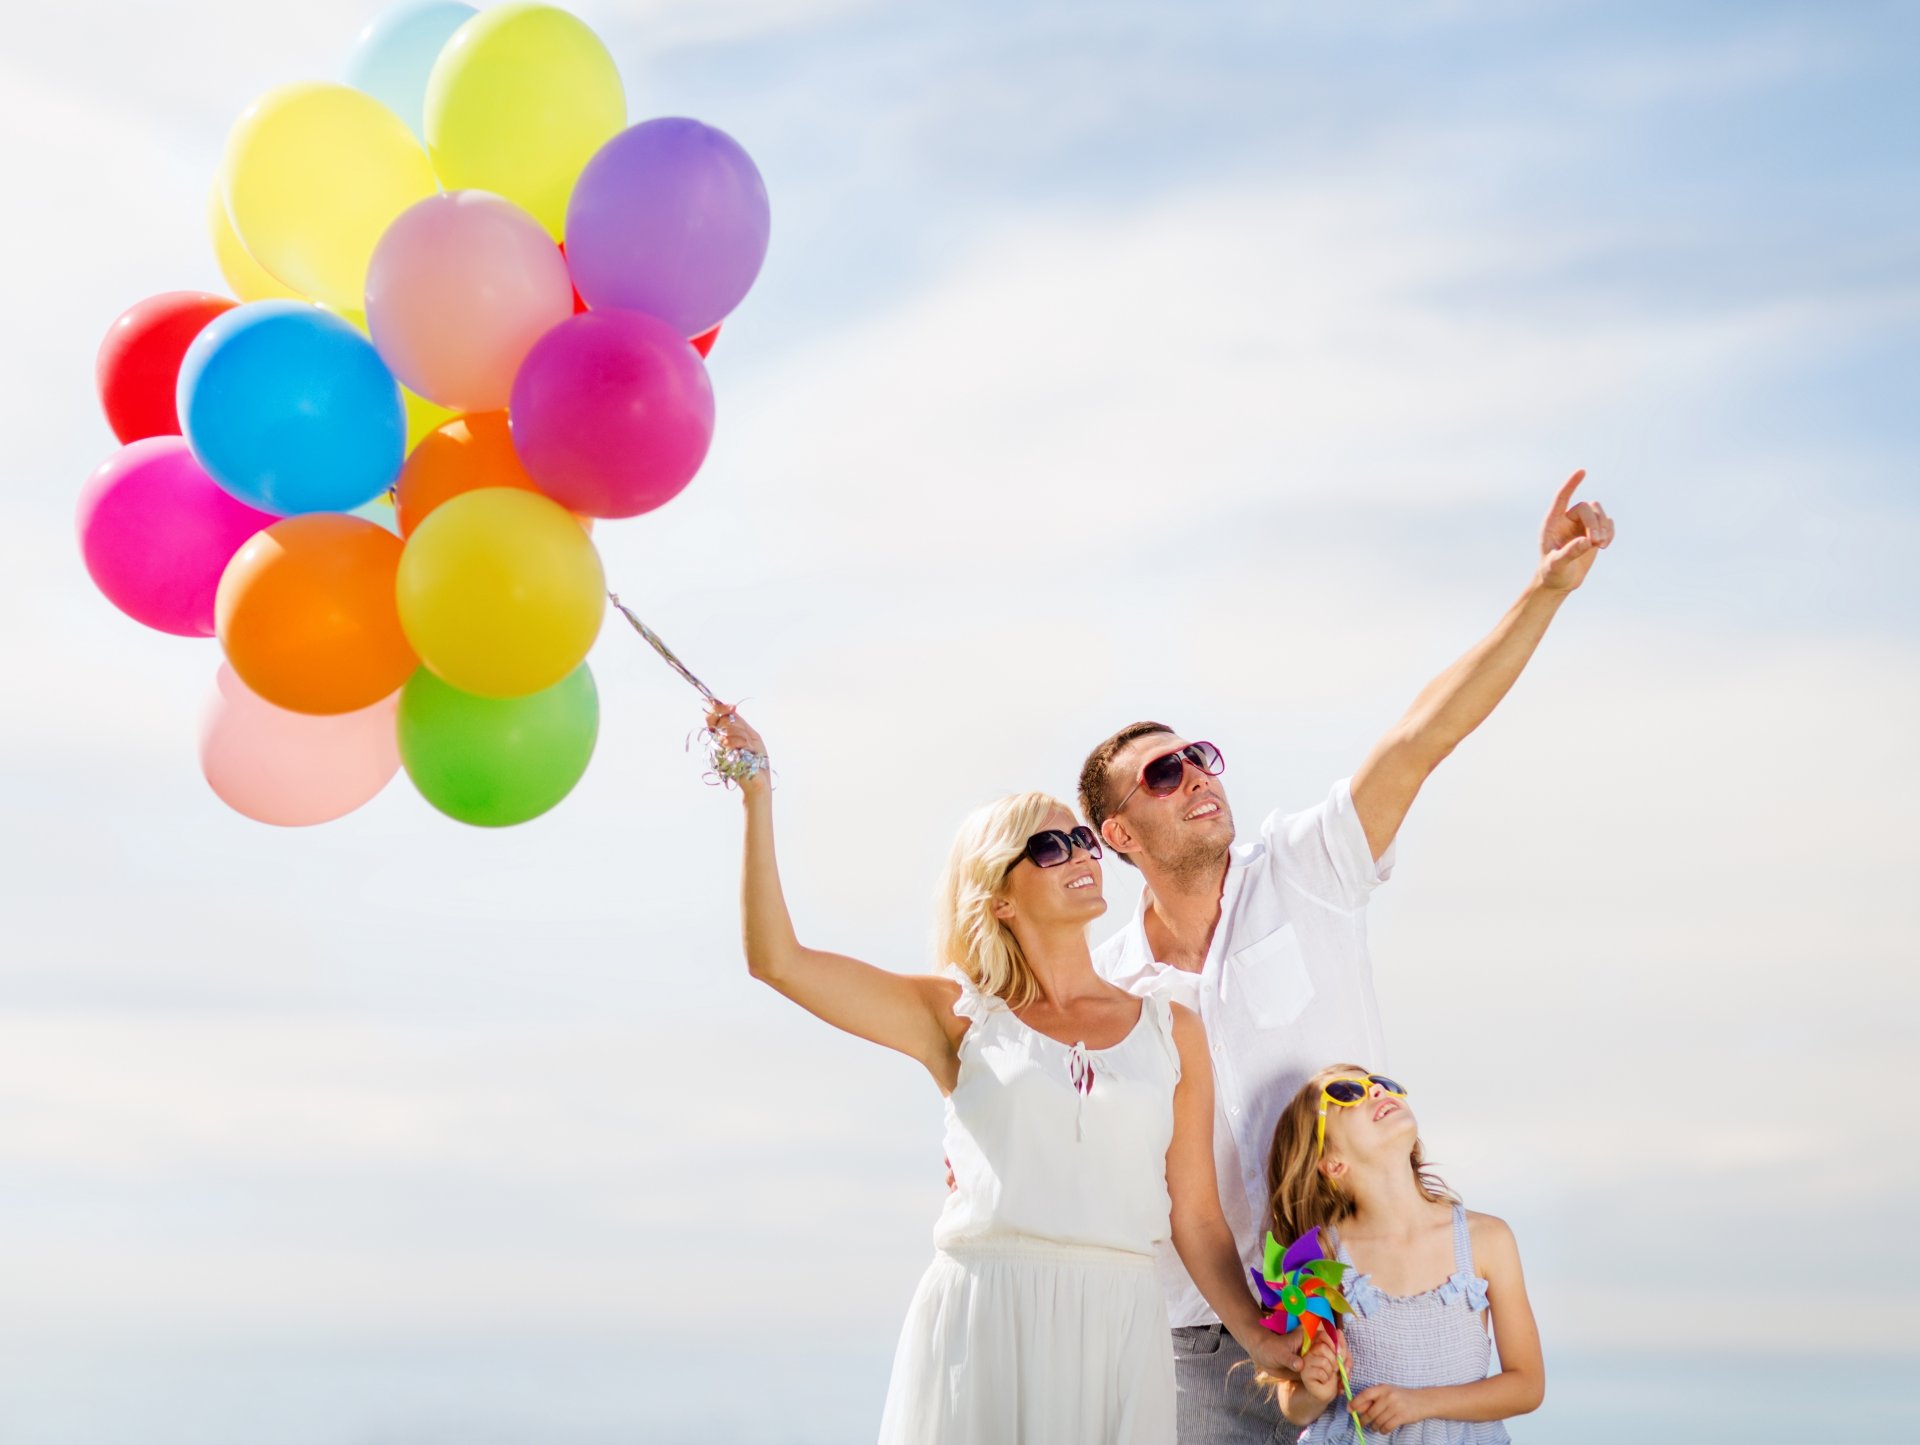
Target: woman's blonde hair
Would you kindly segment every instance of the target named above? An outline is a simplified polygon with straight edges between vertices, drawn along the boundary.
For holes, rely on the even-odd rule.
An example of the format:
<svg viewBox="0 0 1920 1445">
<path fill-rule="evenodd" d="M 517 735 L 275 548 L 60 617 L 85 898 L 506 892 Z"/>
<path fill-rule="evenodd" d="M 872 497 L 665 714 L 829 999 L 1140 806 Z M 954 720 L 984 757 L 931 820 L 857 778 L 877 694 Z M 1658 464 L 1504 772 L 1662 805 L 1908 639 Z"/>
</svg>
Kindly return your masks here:
<svg viewBox="0 0 1920 1445">
<path fill-rule="evenodd" d="M 1320 1169 L 1315 1145 L 1322 1087 L 1332 1078 L 1366 1076 L 1366 1068 L 1340 1062 L 1321 1069 L 1303 1085 L 1283 1111 L 1274 1134 L 1269 1161 L 1270 1214 L 1274 1236 L 1285 1245 L 1313 1229 L 1336 1226 L 1355 1212 L 1356 1206 L 1351 1194 L 1337 1187 Z M 1431 1202 L 1459 1202 L 1458 1198 L 1425 1162 L 1421 1142 L 1415 1138 L 1409 1162 L 1421 1195 Z M 1332 1252 L 1334 1241 L 1323 1238 L 1323 1246 Z"/>
<path fill-rule="evenodd" d="M 992 910 L 1013 865 L 1022 857 L 1028 837 L 1040 830 L 1051 813 L 1072 810 L 1049 794 L 1030 792 L 1008 796 L 978 809 L 966 818 L 954 842 L 936 897 L 935 956 L 960 968 L 981 991 L 1001 997 L 1014 1009 L 1024 1008 L 1040 996 L 1037 981 L 1013 933 Z"/>
</svg>

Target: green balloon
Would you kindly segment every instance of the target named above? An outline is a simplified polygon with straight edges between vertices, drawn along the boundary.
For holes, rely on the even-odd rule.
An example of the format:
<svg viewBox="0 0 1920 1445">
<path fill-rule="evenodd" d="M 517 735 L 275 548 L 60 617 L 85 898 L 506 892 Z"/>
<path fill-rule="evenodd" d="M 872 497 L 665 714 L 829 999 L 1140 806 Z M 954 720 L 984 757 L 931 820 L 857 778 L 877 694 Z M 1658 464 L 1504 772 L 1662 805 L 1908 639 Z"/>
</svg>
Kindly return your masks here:
<svg viewBox="0 0 1920 1445">
<path fill-rule="evenodd" d="M 599 717 L 597 689 L 585 662 L 559 682 L 530 695 L 503 699 L 481 697 L 455 689 L 421 666 L 403 688 L 399 710 L 398 739 L 402 761 L 413 783 L 430 804 L 454 819 L 477 826 L 498 827 L 523 823 L 551 809 L 569 793 L 585 771 L 595 746 Z"/>
</svg>

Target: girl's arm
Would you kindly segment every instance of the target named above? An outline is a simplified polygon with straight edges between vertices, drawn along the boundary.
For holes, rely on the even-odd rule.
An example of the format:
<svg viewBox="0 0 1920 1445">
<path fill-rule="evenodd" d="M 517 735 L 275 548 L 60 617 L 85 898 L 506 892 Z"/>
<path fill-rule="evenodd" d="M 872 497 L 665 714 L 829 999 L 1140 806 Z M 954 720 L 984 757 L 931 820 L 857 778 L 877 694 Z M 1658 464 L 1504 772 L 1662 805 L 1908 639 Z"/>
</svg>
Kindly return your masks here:
<svg viewBox="0 0 1920 1445">
<path fill-rule="evenodd" d="M 1494 1338 L 1503 1369 L 1485 1380 L 1456 1386 L 1410 1389 L 1389 1385 L 1375 1386 L 1354 1397 L 1364 1427 L 1386 1431 L 1418 1419 L 1496 1421 L 1528 1413 L 1540 1407 L 1545 1393 L 1544 1361 L 1538 1331 L 1526 1292 L 1517 1245 L 1507 1223 L 1490 1215 L 1468 1214 L 1476 1270 L 1486 1278 Z"/>
<path fill-rule="evenodd" d="M 742 895 L 743 945 L 750 973 L 825 1021 L 846 1032 L 896 1050 L 921 1062 L 944 1088 L 952 1088 L 958 1070 L 957 1047 L 967 1024 L 951 1012 L 960 990 L 951 980 L 892 973 L 849 957 L 806 947 L 797 940 L 780 882 L 774 840 L 770 778 L 764 770 L 742 785 L 745 825 Z M 766 753 L 761 737 L 737 715 L 716 715 L 709 719 L 725 746 Z"/>
<path fill-rule="evenodd" d="M 1220 1207 L 1213 1152 L 1214 1105 L 1212 1076 L 1203 1027 L 1195 1014 L 1181 1005 L 1172 1005 L 1173 1032 L 1182 1070 L 1174 1100 L 1174 1136 L 1167 1155 L 1166 1170 L 1172 1206 L 1172 1235 L 1175 1248 L 1198 1289 L 1232 1335 L 1261 1369 L 1291 1375 L 1299 1374 L 1301 1334 L 1277 1335 L 1260 1324 L 1262 1314 L 1246 1280 L 1237 1248 Z"/>
</svg>

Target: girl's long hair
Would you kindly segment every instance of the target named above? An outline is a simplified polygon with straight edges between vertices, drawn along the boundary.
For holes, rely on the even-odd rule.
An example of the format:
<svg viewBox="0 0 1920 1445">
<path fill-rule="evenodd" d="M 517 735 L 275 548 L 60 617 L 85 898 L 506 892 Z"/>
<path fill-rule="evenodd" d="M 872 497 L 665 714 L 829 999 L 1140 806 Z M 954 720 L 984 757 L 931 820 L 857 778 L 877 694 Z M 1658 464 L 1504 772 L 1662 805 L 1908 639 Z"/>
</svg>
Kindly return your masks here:
<svg viewBox="0 0 1920 1445">
<path fill-rule="evenodd" d="M 1030 792 L 1009 796 L 975 810 L 964 822 L 955 840 L 937 892 L 935 934 L 936 961 L 956 964 L 981 991 L 1002 998 L 1012 1009 L 1024 1008 L 1040 996 L 1036 978 L 1012 931 L 992 911 L 1011 868 L 1021 856 L 1027 841 L 1053 812 L 1072 810 L 1046 793 Z"/>
<path fill-rule="evenodd" d="M 1356 1206 L 1351 1194 L 1337 1187 L 1321 1170 L 1315 1152 L 1320 1094 L 1326 1082 L 1337 1077 L 1365 1077 L 1366 1068 L 1341 1062 L 1322 1068 L 1306 1082 L 1285 1108 L 1276 1127 L 1269 1160 L 1269 1211 L 1275 1238 L 1285 1246 L 1314 1228 L 1331 1229 L 1354 1214 Z M 1425 1162 L 1421 1142 L 1416 1137 L 1409 1163 L 1421 1195 L 1431 1202 L 1459 1203 L 1459 1198 Z M 1323 1237 L 1323 1246 L 1331 1254 L 1337 1246 L 1333 1237 Z"/>
</svg>

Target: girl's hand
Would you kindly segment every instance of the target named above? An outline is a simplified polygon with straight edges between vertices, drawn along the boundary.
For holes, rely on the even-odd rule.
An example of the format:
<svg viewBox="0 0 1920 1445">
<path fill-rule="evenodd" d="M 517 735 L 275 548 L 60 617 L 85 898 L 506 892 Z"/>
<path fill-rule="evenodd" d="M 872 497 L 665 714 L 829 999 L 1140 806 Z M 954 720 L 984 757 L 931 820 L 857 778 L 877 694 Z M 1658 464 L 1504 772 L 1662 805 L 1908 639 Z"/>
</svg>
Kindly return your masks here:
<svg viewBox="0 0 1920 1445">
<path fill-rule="evenodd" d="M 732 709 L 714 706 L 707 709 L 706 726 L 718 736 L 722 746 L 731 749 L 755 752 L 764 757 L 769 756 L 766 745 L 760 734 Z M 742 793 L 749 797 L 768 791 L 771 786 L 770 769 L 764 767 L 751 778 L 740 783 Z"/>
<path fill-rule="evenodd" d="M 1357 1393 L 1354 1398 L 1353 1407 L 1364 1427 L 1370 1431 L 1389 1432 L 1427 1417 L 1422 1405 L 1423 1391 L 1390 1385 L 1376 1385 Z"/>
<path fill-rule="evenodd" d="M 1282 1414 L 1292 1424 L 1303 1427 L 1312 1424 L 1335 1399 L 1339 1392 L 1338 1354 L 1332 1341 L 1323 1333 L 1315 1341 L 1308 1355 L 1301 1361 L 1298 1381 L 1282 1391 L 1281 1399 Z"/>
<path fill-rule="evenodd" d="M 1300 1375 L 1300 1390 L 1322 1408 L 1332 1402 L 1338 1392 L 1339 1380 L 1339 1353 L 1326 1332 L 1320 1332 L 1302 1365 Z"/>
</svg>

